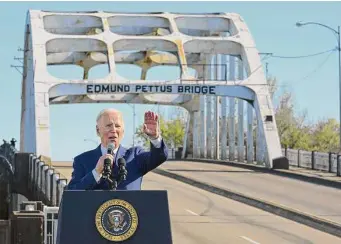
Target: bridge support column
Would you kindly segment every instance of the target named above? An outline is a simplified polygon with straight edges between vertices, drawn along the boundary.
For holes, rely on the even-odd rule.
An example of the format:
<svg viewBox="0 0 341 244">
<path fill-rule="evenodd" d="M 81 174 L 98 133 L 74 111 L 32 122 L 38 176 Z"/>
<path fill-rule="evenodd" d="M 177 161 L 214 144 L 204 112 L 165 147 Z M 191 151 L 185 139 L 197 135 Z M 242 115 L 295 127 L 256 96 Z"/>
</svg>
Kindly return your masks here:
<svg viewBox="0 0 341 244">
<path fill-rule="evenodd" d="M 213 115 L 212 106 L 212 96 L 207 96 L 207 118 L 206 116 L 207 122 L 207 158 L 212 159 L 213 157 L 213 133 L 212 133 L 213 128 L 212 113 Z"/>
<path fill-rule="evenodd" d="M 219 108 L 220 103 L 219 101 L 220 97 L 216 96 L 215 99 L 215 123 L 216 121 L 215 126 L 215 159 L 217 159 L 217 160 L 221 158 L 220 155 L 220 123 Z"/>
<path fill-rule="evenodd" d="M 214 131 L 212 139 L 213 147 L 213 157 L 214 159 L 218 159 L 220 158 L 219 151 L 219 143 L 220 145 L 219 134 L 220 129 L 219 122 L 220 124 L 219 115 L 219 97 L 214 95 L 213 100 L 213 123 Z M 214 59 L 213 66 L 213 75 L 212 79 L 215 80 L 220 80 L 220 71 L 219 67 L 221 64 L 220 55 L 215 55 L 213 61 Z"/>
<path fill-rule="evenodd" d="M 256 141 L 256 159 L 257 163 L 261 164 L 262 163 L 263 153 L 262 137 L 263 137 L 261 130 L 261 126 L 259 120 L 259 118 L 257 118 Z"/>
<path fill-rule="evenodd" d="M 220 127 L 220 143 L 221 141 L 220 151 L 221 159 L 225 160 L 226 158 L 227 160 L 227 142 L 228 134 L 227 127 L 228 129 L 227 114 L 227 97 L 223 96 L 221 97 L 220 98 L 220 111 L 221 117 L 220 122 L 221 120 Z M 220 75 L 221 80 L 226 82 L 227 78 L 227 55 L 219 55 L 221 56 Z"/>
<path fill-rule="evenodd" d="M 256 151 L 260 154 L 257 160 L 261 160 L 258 162 L 265 162 L 265 166 L 268 168 L 288 168 L 288 160 L 284 157 L 282 157 L 282 150 L 281 150 L 279 137 L 277 133 L 277 127 L 276 125 L 271 102 L 270 94 L 267 90 L 266 92 L 258 91 L 256 94 L 256 98 L 254 102 L 254 107 L 256 112 L 257 120 L 258 124 L 257 139 L 259 138 L 257 145 L 258 150 Z"/>
<path fill-rule="evenodd" d="M 32 47 L 29 43 L 29 39 L 28 41 L 26 37 L 25 43 L 25 47 L 29 47 L 25 55 L 30 58 L 25 58 L 26 64 L 27 67 L 24 67 L 24 72 L 26 72 L 26 76 L 23 77 L 22 87 L 21 106 L 21 114 L 20 137 L 20 151 L 25 152 L 31 152 L 35 153 L 36 147 L 35 139 L 32 141 L 33 138 L 36 138 L 35 129 L 31 129 L 36 126 L 34 126 L 35 120 L 34 116 L 35 112 L 35 104 L 34 85 L 33 83 L 35 75 L 34 72 L 33 57 L 32 59 L 33 54 Z"/>
<path fill-rule="evenodd" d="M 196 112 L 192 112 L 192 116 L 190 117 L 193 117 L 192 124 L 193 122 L 193 134 L 192 132 L 193 138 L 193 158 L 200 158 L 200 111 L 194 111 Z"/>
<path fill-rule="evenodd" d="M 191 123 L 192 119 L 192 113 L 188 111 L 187 113 L 187 117 L 186 121 L 187 121 L 185 130 L 185 134 L 183 144 L 182 158 L 186 158 L 186 155 L 191 153 L 192 150 L 191 145 L 192 138 L 191 137 L 191 127 L 192 127 L 190 123 Z"/>
<path fill-rule="evenodd" d="M 207 95 L 209 96 L 206 96 L 206 118 L 205 116 L 206 122 L 206 146 L 207 144 L 206 151 L 206 155 L 208 159 L 209 159 L 213 158 L 212 143 L 213 136 L 212 131 L 212 125 L 213 127 L 212 118 L 212 96 Z M 206 66 L 207 64 L 205 71 L 205 80 L 210 80 L 212 76 L 211 71 L 212 73 L 212 55 L 207 55 L 206 60 Z"/>
<path fill-rule="evenodd" d="M 229 160 L 234 161 L 235 159 L 235 98 L 231 97 L 229 99 Z"/>
<path fill-rule="evenodd" d="M 244 162 L 245 158 L 244 157 L 245 150 L 244 149 L 244 100 L 240 99 L 238 99 L 238 161 L 240 162 Z M 241 60 L 242 59 L 238 59 L 238 76 L 239 80 L 243 80 L 244 75 L 243 72 L 243 64 Z"/>
<path fill-rule="evenodd" d="M 200 155 L 202 158 L 206 158 L 207 156 L 207 136 L 206 131 L 207 133 L 206 126 L 206 113 L 207 115 L 206 106 L 206 96 L 201 96 L 200 99 Z"/>
<path fill-rule="evenodd" d="M 23 137 L 23 141 L 21 144 L 21 151 L 24 152 L 34 153 L 39 156 L 42 156 L 47 158 L 51 158 L 50 145 L 50 132 L 49 109 L 49 95 L 45 85 L 37 83 L 35 87 L 30 89 L 34 89 L 34 92 L 25 92 L 25 100 L 23 110 L 23 114 L 21 126 L 21 132 Z"/>
<path fill-rule="evenodd" d="M 36 106 L 35 115 L 35 119 L 36 139 L 36 153 L 39 157 L 41 154 L 41 156 L 50 158 L 51 157 L 50 146 L 50 131 L 49 100 L 49 96 L 47 91 L 43 93 L 36 93 L 36 99 L 38 99 L 40 105 Z"/>
<path fill-rule="evenodd" d="M 234 161 L 235 159 L 235 99 L 234 97 L 230 97 L 229 100 L 229 160 Z M 235 80 L 235 57 L 231 56 L 229 58 L 229 67 L 230 81 Z"/>
<path fill-rule="evenodd" d="M 244 119 L 244 102 L 242 99 L 238 99 L 238 161 L 240 162 L 244 162 L 245 158 L 244 160 L 244 125 L 243 127 Z"/>
<path fill-rule="evenodd" d="M 222 158 L 223 160 L 227 159 L 227 139 L 228 135 L 227 130 L 228 126 L 227 115 L 227 97 L 222 97 L 221 110 L 222 117 L 221 140 L 221 144 Z"/>
<path fill-rule="evenodd" d="M 248 103 L 247 106 L 247 162 L 249 163 L 253 163 L 254 161 L 254 143 L 253 135 L 254 137 L 253 128 L 253 122 L 254 124 L 253 115 L 253 109 L 252 105 Z"/>
</svg>

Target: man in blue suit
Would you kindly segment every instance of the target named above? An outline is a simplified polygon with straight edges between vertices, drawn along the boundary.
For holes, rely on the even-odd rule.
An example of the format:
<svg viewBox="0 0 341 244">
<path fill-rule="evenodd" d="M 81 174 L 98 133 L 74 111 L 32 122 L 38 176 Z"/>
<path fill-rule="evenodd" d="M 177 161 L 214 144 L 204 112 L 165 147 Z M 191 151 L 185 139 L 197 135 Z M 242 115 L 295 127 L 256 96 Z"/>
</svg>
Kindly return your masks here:
<svg viewBox="0 0 341 244">
<path fill-rule="evenodd" d="M 72 177 L 67 187 L 68 190 L 86 190 L 109 189 L 109 185 L 107 181 L 102 179 L 102 175 L 104 167 L 104 160 L 110 157 L 112 164 L 112 176 L 116 177 L 118 174 L 118 166 L 117 162 L 119 158 L 124 158 L 126 162 L 127 178 L 117 188 L 117 190 L 140 190 L 143 176 L 160 165 L 168 159 L 168 149 L 161 136 L 159 125 L 158 116 L 154 113 L 149 111 L 145 113 L 143 131 L 148 137 L 151 143 L 151 147 L 150 151 L 145 151 L 140 147 L 124 148 L 121 144 L 124 134 L 124 123 L 121 111 L 113 109 L 106 109 L 101 111 L 97 118 L 96 131 L 101 140 L 101 144 L 96 149 L 82 153 L 74 158 Z M 113 151 L 113 155 L 107 154 L 107 148 L 109 143 L 113 143 L 115 147 Z"/>
</svg>

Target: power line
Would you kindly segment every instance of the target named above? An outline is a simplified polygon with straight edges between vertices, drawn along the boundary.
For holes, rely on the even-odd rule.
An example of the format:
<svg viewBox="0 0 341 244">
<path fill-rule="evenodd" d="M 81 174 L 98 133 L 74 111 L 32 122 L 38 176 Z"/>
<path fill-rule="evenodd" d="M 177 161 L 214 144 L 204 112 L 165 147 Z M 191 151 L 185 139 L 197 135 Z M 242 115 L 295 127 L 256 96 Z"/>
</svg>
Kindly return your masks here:
<svg viewBox="0 0 341 244">
<path fill-rule="evenodd" d="M 301 82 L 305 80 L 313 74 L 315 73 L 323 67 L 327 62 L 331 56 L 331 54 L 334 52 L 330 52 L 328 56 L 320 63 L 310 72 L 306 75 L 299 79 L 293 82 L 296 82 L 296 84 L 293 85 L 296 85 Z M 288 81 L 284 81 L 285 84 L 285 82 L 287 83 Z"/>
<path fill-rule="evenodd" d="M 338 49 L 334 48 L 332 49 L 331 49 L 320 52 L 312 54 L 296 56 L 286 56 L 274 55 L 271 53 L 267 53 L 267 55 L 268 55 L 272 58 L 276 58 L 291 59 L 306 58 L 320 55 L 330 52 L 336 51 Z"/>
<path fill-rule="evenodd" d="M 323 54 L 329 53 L 329 55 L 320 63 L 310 72 L 308 74 L 297 80 L 296 81 L 294 80 L 291 82 L 295 82 L 297 83 L 293 85 L 296 85 L 301 82 L 305 80 L 322 68 L 326 63 L 334 52 L 338 50 L 337 48 L 333 48 L 328 50 L 312 54 L 307 55 L 295 56 L 284 56 L 274 55 L 271 53 L 262 53 L 266 55 L 266 57 L 264 60 L 268 58 L 275 58 L 292 59 L 305 58 L 322 55 Z M 276 86 L 283 87 L 285 87 L 289 85 L 284 83 L 287 83 L 291 81 L 289 80 L 282 82 L 283 84 L 279 85 L 278 83 Z M 258 68 L 251 73 L 251 74 L 255 72 Z M 268 62 L 267 64 L 266 62 L 266 70 L 267 68 Z"/>
<path fill-rule="evenodd" d="M 261 53 L 266 56 L 264 57 L 263 57 L 262 61 L 266 61 L 265 60 L 273 57 L 278 58 L 304 58 L 321 55 L 329 52 L 329 54 L 319 65 L 306 75 L 295 81 L 297 82 L 296 84 L 305 80 L 324 66 L 331 56 L 333 52 L 337 51 L 338 50 L 334 48 L 334 49 L 327 50 L 322 52 L 312 54 L 301 56 L 290 56 L 292 57 L 286 56 L 287 57 L 283 56 L 274 55 L 271 53 Z M 260 68 L 264 65 L 262 64 L 257 67 L 250 73 L 249 78 Z M 285 84 L 276 84 L 276 86 L 280 87 L 284 87 L 288 86 L 286 83 L 290 81 L 291 80 L 287 81 L 282 82 Z M 266 75 L 268 71 L 268 62 L 266 62 Z M 243 81 L 244 80 L 238 82 L 234 82 L 238 85 L 241 85 Z M 255 85 L 264 85 L 262 84 L 252 84 Z M 270 86 L 272 85 L 267 85 Z"/>
</svg>

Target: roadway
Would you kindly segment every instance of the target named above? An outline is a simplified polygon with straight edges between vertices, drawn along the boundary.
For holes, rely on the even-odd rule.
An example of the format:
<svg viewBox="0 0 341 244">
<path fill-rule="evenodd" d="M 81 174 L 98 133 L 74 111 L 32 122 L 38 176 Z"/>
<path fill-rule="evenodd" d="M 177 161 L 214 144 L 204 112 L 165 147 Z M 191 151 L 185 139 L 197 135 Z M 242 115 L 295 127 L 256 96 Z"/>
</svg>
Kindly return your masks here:
<svg viewBox="0 0 341 244">
<path fill-rule="evenodd" d="M 230 166 L 196 162 L 170 161 L 162 165 L 161 169 L 165 169 L 177 174 L 195 179 L 202 182 L 206 182 L 221 188 L 229 189 L 238 192 L 254 197 L 262 199 L 276 203 L 326 219 L 336 222 L 341 224 L 341 190 L 319 185 L 290 178 L 277 176 L 270 173 L 263 173 L 251 170 Z"/>
<path fill-rule="evenodd" d="M 171 219 L 171 225 L 174 244 L 225 244 L 229 243 L 236 244 L 240 243 L 249 244 L 297 243 L 341 243 L 341 239 L 336 237 L 314 229 L 266 212 L 217 195 L 205 191 L 166 177 L 161 176 L 154 173 L 150 173 L 144 178 L 143 189 L 147 190 L 167 190 L 169 197 L 169 203 Z M 70 167 L 60 168 L 61 173 L 69 179 L 71 172 Z M 164 165 L 168 167 L 172 162 Z"/>
</svg>

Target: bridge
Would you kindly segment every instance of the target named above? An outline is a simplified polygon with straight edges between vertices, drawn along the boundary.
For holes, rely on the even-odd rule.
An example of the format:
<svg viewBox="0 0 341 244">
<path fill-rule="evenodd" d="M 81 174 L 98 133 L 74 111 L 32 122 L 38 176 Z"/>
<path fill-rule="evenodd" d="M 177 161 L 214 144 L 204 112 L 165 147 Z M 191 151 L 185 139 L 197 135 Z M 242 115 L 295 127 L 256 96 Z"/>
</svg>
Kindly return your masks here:
<svg viewBox="0 0 341 244">
<path fill-rule="evenodd" d="M 338 243 L 341 236 L 341 222 L 339 210 L 341 178 L 340 155 L 281 148 L 271 97 L 257 48 L 246 24 L 238 14 L 232 13 L 189 14 L 169 13 L 139 13 L 79 12 L 62 13 L 31 10 L 27 15 L 21 113 L 20 144 L 18 148 L 14 139 L 1 145 L 0 183 L 1 222 L 0 243 L 19 243 L 17 232 L 27 238 L 28 243 L 54 243 L 58 207 L 72 170 L 72 162 L 54 162 L 50 152 L 50 125 L 49 109 L 51 104 L 94 103 L 133 103 L 171 105 L 182 107 L 187 111 L 186 132 L 182 148 L 164 164 L 145 177 L 143 189 L 163 189 L 169 192 L 173 236 L 176 243 Z M 47 72 L 47 65 L 76 64 L 85 70 L 82 78 L 75 80 L 64 80 L 53 76 Z M 164 65 L 178 67 L 179 79 L 171 80 L 147 80 L 148 71 L 154 67 Z M 118 64 L 134 64 L 142 69 L 139 80 L 127 80 L 116 73 Z M 106 64 L 110 71 L 107 78 L 88 80 L 88 72 L 98 64 Z M 23 216 L 32 218 L 31 228 L 24 227 Z"/>
</svg>

